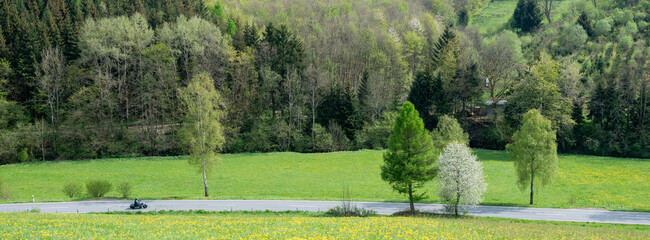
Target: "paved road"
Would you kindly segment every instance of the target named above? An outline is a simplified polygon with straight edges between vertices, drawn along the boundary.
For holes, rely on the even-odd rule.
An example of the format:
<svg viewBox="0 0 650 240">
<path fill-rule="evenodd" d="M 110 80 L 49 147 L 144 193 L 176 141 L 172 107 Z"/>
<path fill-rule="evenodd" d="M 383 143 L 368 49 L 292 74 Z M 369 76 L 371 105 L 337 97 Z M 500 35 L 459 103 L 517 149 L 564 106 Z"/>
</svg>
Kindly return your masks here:
<svg viewBox="0 0 650 240">
<path fill-rule="evenodd" d="M 469 214 L 476 216 L 510 218 L 536 220 L 612 223 L 650 225 L 650 213 L 636 212 L 624 212 L 593 209 L 557 209 L 486 206 L 480 206 L 469 210 Z M 145 211 L 168 210 L 197 210 L 201 209 L 212 211 L 235 210 L 262 210 L 283 211 L 287 210 L 324 211 L 340 204 L 340 202 L 332 201 L 295 201 L 273 200 L 152 200 L 146 202 L 150 207 Z M 44 213 L 81 213 L 115 211 L 129 211 L 128 207 L 132 201 L 108 200 L 97 200 L 95 201 L 65 202 L 45 203 L 0 204 L 0 212 L 16 212 L 27 211 L 33 208 L 37 208 Z M 389 214 L 409 208 L 407 203 L 367 202 L 354 202 L 357 206 L 375 210 L 380 214 Z M 418 209 L 432 211 L 442 210 L 442 204 L 415 204 Z"/>
</svg>

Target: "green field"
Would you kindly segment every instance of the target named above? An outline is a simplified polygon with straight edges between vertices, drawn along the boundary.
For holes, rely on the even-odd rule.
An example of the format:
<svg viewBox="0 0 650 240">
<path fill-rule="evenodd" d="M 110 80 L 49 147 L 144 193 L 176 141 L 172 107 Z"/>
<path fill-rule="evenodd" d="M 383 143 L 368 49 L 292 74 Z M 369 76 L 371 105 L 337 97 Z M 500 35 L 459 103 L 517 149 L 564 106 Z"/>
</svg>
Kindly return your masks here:
<svg viewBox="0 0 650 240">
<path fill-rule="evenodd" d="M 492 239 L 496 238 L 521 239 L 649 239 L 650 233 L 648 226 L 637 226 L 540 222 L 478 218 L 441 218 L 399 217 L 341 218 L 317 216 L 303 213 L 239 213 L 235 212 L 193 215 L 113 215 L 91 214 L 56 214 L 6 213 L 0 214 L 0 238 L 7 239 L 99 239 L 103 238 L 120 239 L 138 238 L 143 239 L 179 238 L 190 239 L 370 239 Z"/>
<path fill-rule="evenodd" d="M 382 151 L 362 150 L 364 151 L 309 154 L 291 153 L 227 154 L 222 156 L 223 161 L 216 174 L 208 179 L 212 199 L 292 199 L 315 200 L 340 200 L 344 187 L 349 186 L 353 200 L 374 201 L 404 201 L 405 198 L 393 192 L 389 185 L 380 179 L 380 167 L 382 163 Z M 133 158 L 29 163 L 0 166 L 0 175 L 12 190 L 15 202 L 31 202 L 33 194 L 37 201 L 70 201 L 61 191 L 63 185 L 70 181 L 85 182 L 92 179 L 107 179 L 115 184 L 125 181 L 134 185 L 134 196 L 146 199 L 202 199 L 202 177 L 187 162 L 185 157 L 152 157 L 148 158 Z M 570 155 L 559 155 L 560 171 L 552 186 L 538 189 L 535 207 L 592 208 L 650 211 L 650 160 Z M 484 200 L 485 205 L 528 206 L 528 192 L 521 192 L 516 185 L 514 168 L 505 151 L 473 150 L 483 163 L 489 187 Z M 425 187 L 429 193 L 435 193 L 435 183 Z M 118 198 L 118 192 L 110 192 L 107 198 Z M 437 202 L 435 194 L 424 202 Z"/>
<path fill-rule="evenodd" d="M 518 0 L 496 0 L 490 2 L 481 13 L 473 17 L 470 25 L 477 28 L 482 34 L 493 34 L 501 30 L 511 17 L 517 4 Z M 552 21 L 558 21 L 561 17 L 561 13 L 566 11 L 574 0 L 566 0 L 564 1 L 556 1 L 551 15 Z M 547 24 L 546 18 L 544 16 L 543 19 L 542 24 Z"/>
</svg>

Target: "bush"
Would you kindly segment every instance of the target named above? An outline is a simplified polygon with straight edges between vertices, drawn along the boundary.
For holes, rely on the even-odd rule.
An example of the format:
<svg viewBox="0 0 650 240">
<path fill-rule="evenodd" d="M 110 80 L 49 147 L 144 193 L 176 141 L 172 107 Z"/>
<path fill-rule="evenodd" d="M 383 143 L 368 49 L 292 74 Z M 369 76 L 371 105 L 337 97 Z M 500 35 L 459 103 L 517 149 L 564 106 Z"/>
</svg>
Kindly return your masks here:
<svg viewBox="0 0 650 240">
<path fill-rule="evenodd" d="M 620 45 L 621 49 L 626 50 L 630 48 L 634 43 L 634 41 L 630 35 L 624 35 L 619 41 L 619 47 Z"/>
<path fill-rule="evenodd" d="M 93 181 L 88 181 L 86 184 L 86 189 L 88 194 L 92 197 L 102 197 L 112 189 L 112 185 L 110 182 L 103 180 L 91 180 Z"/>
<path fill-rule="evenodd" d="M 570 53 L 575 51 L 581 48 L 588 39 L 588 35 L 581 25 L 576 24 L 566 27 L 559 38 L 561 44 L 560 48 L 565 51 L 561 51 Z"/>
<path fill-rule="evenodd" d="M 346 205 L 345 204 L 340 206 L 334 206 L 336 207 L 330 209 L 326 212 L 328 215 L 340 217 L 366 217 L 378 215 L 377 214 L 375 210 L 362 208 L 356 206 L 350 205 L 352 204 Z"/>
<path fill-rule="evenodd" d="M 64 186 L 62 191 L 70 198 L 72 198 L 80 196 L 82 191 L 82 185 L 78 183 L 76 183 L 70 182 L 72 183 L 68 183 Z"/>
<path fill-rule="evenodd" d="M 0 199 L 4 200 L 5 201 L 11 200 L 13 198 L 13 194 L 11 190 L 7 187 L 3 180 L 0 177 Z"/>
<path fill-rule="evenodd" d="M 117 185 L 117 191 L 122 197 L 123 198 L 128 198 L 131 194 L 132 186 L 127 182 L 122 182 Z"/>
<path fill-rule="evenodd" d="M 611 25 L 609 20 L 607 19 L 602 19 L 598 21 L 597 21 L 594 27 L 594 32 L 595 36 L 602 36 L 607 34 L 610 33 L 611 29 Z"/>
</svg>

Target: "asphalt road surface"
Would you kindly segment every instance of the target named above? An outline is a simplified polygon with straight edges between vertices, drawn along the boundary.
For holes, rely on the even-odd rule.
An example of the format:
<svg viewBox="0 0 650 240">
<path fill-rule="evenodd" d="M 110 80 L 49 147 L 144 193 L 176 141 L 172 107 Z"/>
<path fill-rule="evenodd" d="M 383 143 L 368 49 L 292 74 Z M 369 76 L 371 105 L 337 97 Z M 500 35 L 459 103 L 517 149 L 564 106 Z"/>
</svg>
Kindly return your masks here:
<svg viewBox="0 0 650 240">
<path fill-rule="evenodd" d="M 632 224 L 650 225 L 650 213 L 640 212 L 631 212 L 611 211 L 596 209 L 561 209 L 485 206 L 479 206 L 468 209 L 468 214 L 476 216 L 511 218 L 520 219 L 562 221 Z M 260 210 L 283 211 L 290 210 L 313 211 L 324 211 L 341 204 L 341 202 L 331 201 L 296 201 L 274 200 L 153 200 L 145 201 L 150 207 L 142 211 L 173 210 L 201 210 L 215 211 Z M 127 208 L 133 201 L 113 200 L 92 200 L 94 201 L 35 203 L 7 204 L 0 204 L 0 212 L 24 212 L 35 208 L 44 213 L 80 213 L 118 211 L 134 211 Z M 357 206 L 375 210 L 380 214 L 391 214 L 408 208 L 408 203 L 370 202 L 354 202 Z M 439 211 L 444 208 L 439 204 L 416 204 L 417 209 L 431 211 Z"/>
</svg>

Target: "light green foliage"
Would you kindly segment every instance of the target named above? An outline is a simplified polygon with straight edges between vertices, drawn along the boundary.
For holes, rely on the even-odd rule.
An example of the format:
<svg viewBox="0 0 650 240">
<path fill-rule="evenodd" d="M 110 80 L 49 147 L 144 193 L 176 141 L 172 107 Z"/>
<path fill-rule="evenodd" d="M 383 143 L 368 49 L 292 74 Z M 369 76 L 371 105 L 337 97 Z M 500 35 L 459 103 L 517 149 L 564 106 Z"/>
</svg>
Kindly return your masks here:
<svg viewBox="0 0 650 240">
<path fill-rule="evenodd" d="M 0 200 L 7 201 L 12 199 L 13 198 L 13 194 L 10 188 L 9 187 L 1 177 L 0 180 Z"/>
<path fill-rule="evenodd" d="M 326 128 L 316 123 L 313 128 L 312 130 L 314 135 L 314 139 L 312 143 L 313 150 L 317 152 L 324 152 L 331 151 L 333 147 L 333 140 L 332 136 L 329 132 L 328 133 Z"/>
<path fill-rule="evenodd" d="M 628 23 L 629 22 L 633 21 L 634 15 L 633 17 L 633 13 L 630 10 L 626 9 L 616 9 L 613 16 L 614 22 L 617 26 L 621 26 Z"/>
<path fill-rule="evenodd" d="M 237 27 L 232 19 L 230 19 L 228 23 L 228 25 L 226 31 L 230 36 L 234 36 L 237 31 Z"/>
<path fill-rule="evenodd" d="M 382 114 L 382 119 L 377 121 L 373 124 L 367 123 L 357 135 L 357 143 L 361 145 L 362 148 L 371 149 L 383 149 L 387 147 L 387 142 L 389 138 L 393 131 L 393 125 L 395 121 L 398 114 L 397 112 L 391 112 L 387 111 Z"/>
<path fill-rule="evenodd" d="M 531 195 L 530 196 L 530 204 L 533 204 L 533 198 L 534 184 L 536 177 L 542 185 L 549 185 L 558 172 L 558 163 L 556 137 L 556 133 L 551 127 L 551 122 L 543 117 L 538 110 L 534 109 L 529 111 L 525 114 L 521 128 L 512 136 L 512 143 L 508 144 L 506 148 L 514 162 L 519 186 L 522 191 L 530 184 Z"/>
<path fill-rule="evenodd" d="M 570 99 L 563 97 L 557 84 L 560 77 L 559 67 L 560 63 L 554 60 L 547 53 L 541 53 L 539 58 L 535 63 L 531 72 L 531 77 L 526 78 L 516 87 L 513 95 L 509 96 L 505 111 L 506 120 L 510 122 L 513 127 L 517 127 L 521 121 L 523 114 L 532 109 L 540 109 L 544 116 L 551 120 L 553 129 L 570 128 L 575 122 L 571 119 L 572 105 Z"/>
<path fill-rule="evenodd" d="M 622 29 L 620 34 L 623 35 L 634 35 L 638 33 L 639 31 L 637 24 L 633 21 L 630 21 L 626 23 L 626 24 Z"/>
<path fill-rule="evenodd" d="M 445 115 L 440 118 L 436 129 L 431 132 L 434 147 L 437 152 L 440 153 L 447 147 L 447 145 L 453 142 L 458 142 L 462 144 L 469 145 L 469 135 L 463 131 L 463 129 L 455 118 L 451 116 Z"/>
<path fill-rule="evenodd" d="M 205 72 L 209 72 L 211 77 L 217 81 L 221 80 L 225 66 L 230 50 L 226 40 L 222 36 L 221 31 L 213 24 L 196 16 L 189 19 L 183 16 L 177 17 L 176 24 L 166 24 L 157 30 L 159 40 L 171 48 L 174 56 L 179 56 L 179 61 L 185 69 L 186 75 L 181 77 L 185 82 L 189 82 L 192 76 Z"/>
<path fill-rule="evenodd" d="M 407 31 L 404 37 L 405 41 L 405 56 L 410 65 L 412 75 L 415 71 L 415 68 L 419 63 L 422 59 L 421 53 L 423 48 L 423 43 L 422 39 L 416 32 L 412 31 Z"/>
<path fill-rule="evenodd" d="M 442 201 L 446 203 L 445 207 L 450 213 L 453 209 L 454 214 L 459 216 L 459 207 L 462 211 L 463 206 L 472 206 L 480 204 L 487 189 L 482 163 L 478 162 L 478 158 L 474 155 L 469 147 L 465 143 L 453 142 L 446 146 L 443 152 L 438 159 L 438 166 L 439 172 L 437 176 L 437 181 L 439 185 L 438 194 Z"/>
<path fill-rule="evenodd" d="M 222 107 L 220 104 L 220 94 L 215 90 L 213 81 L 206 72 L 193 77 L 189 85 L 183 89 L 179 89 L 179 93 L 184 104 L 186 113 L 182 128 L 179 133 L 180 140 L 186 148 L 186 151 L 190 153 L 189 163 L 198 167 L 203 176 L 203 181 L 205 189 L 205 196 L 208 197 L 208 192 L 207 177 L 212 174 L 219 159 L 216 152 L 220 151 L 225 141 L 223 135 L 220 121 L 223 115 Z"/>
<path fill-rule="evenodd" d="M 132 189 L 132 185 L 128 182 L 122 182 L 118 184 L 117 185 L 116 190 L 122 198 L 128 198 L 130 195 L 131 197 Z"/>
<path fill-rule="evenodd" d="M 629 35 L 624 35 L 626 36 L 622 36 L 619 41 L 619 46 L 620 46 L 622 50 L 626 50 L 630 49 L 630 48 L 634 42 L 633 37 Z"/>
<path fill-rule="evenodd" d="M 559 45 L 563 52 L 571 53 L 576 51 L 583 47 L 584 43 L 587 41 L 588 37 L 587 33 L 581 26 L 577 24 L 573 24 L 565 28 L 559 38 L 560 45 Z"/>
<path fill-rule="evenodd" d="M 82 186 L 80 183 L 76 182 L 69 182 L 64 185 L 62 191 L 64 194 L 70 198 L 78 197 L 81 196 L 83 187 Z"/>
<path fill-rule="evenodd" d="M 89 196 L 97 198 L 98 197 L 102 197 L 106 195 L 106 194 L 110 192 L 113 186 L 111 183 L 105 180 L 91 180 L 86 183 L 86 190 Z"/>
<path fill-rule="evenodd" d="M 407 101 L 403 105 L 400 113 L 397 117 L 394 125 L 393 132 L 388 141 L 388 149 L 384 155 L 384 164 L 381 168 L 381 178 L 392 186 L 397 192 L 408 195 L 410 203 L 410 210 L 415 211 L 413 201 L 423 199 L 424 194 L 413 194 L 417 189 L 422 187 L 424 183 L 433 179 L 436 173 L 434 163 L 435 159 L 432 142 L 427 131 L 424 127 L 424 124 L 413 104 Z"/>
<path fill-rule="evenodd" d="M 609 19 L 601 19 L 596 22 L 594 26 L 594 32 L 596 36 L 603 36 L 610 33 L 611 31 L 611 20 Z"/>
</svg>

